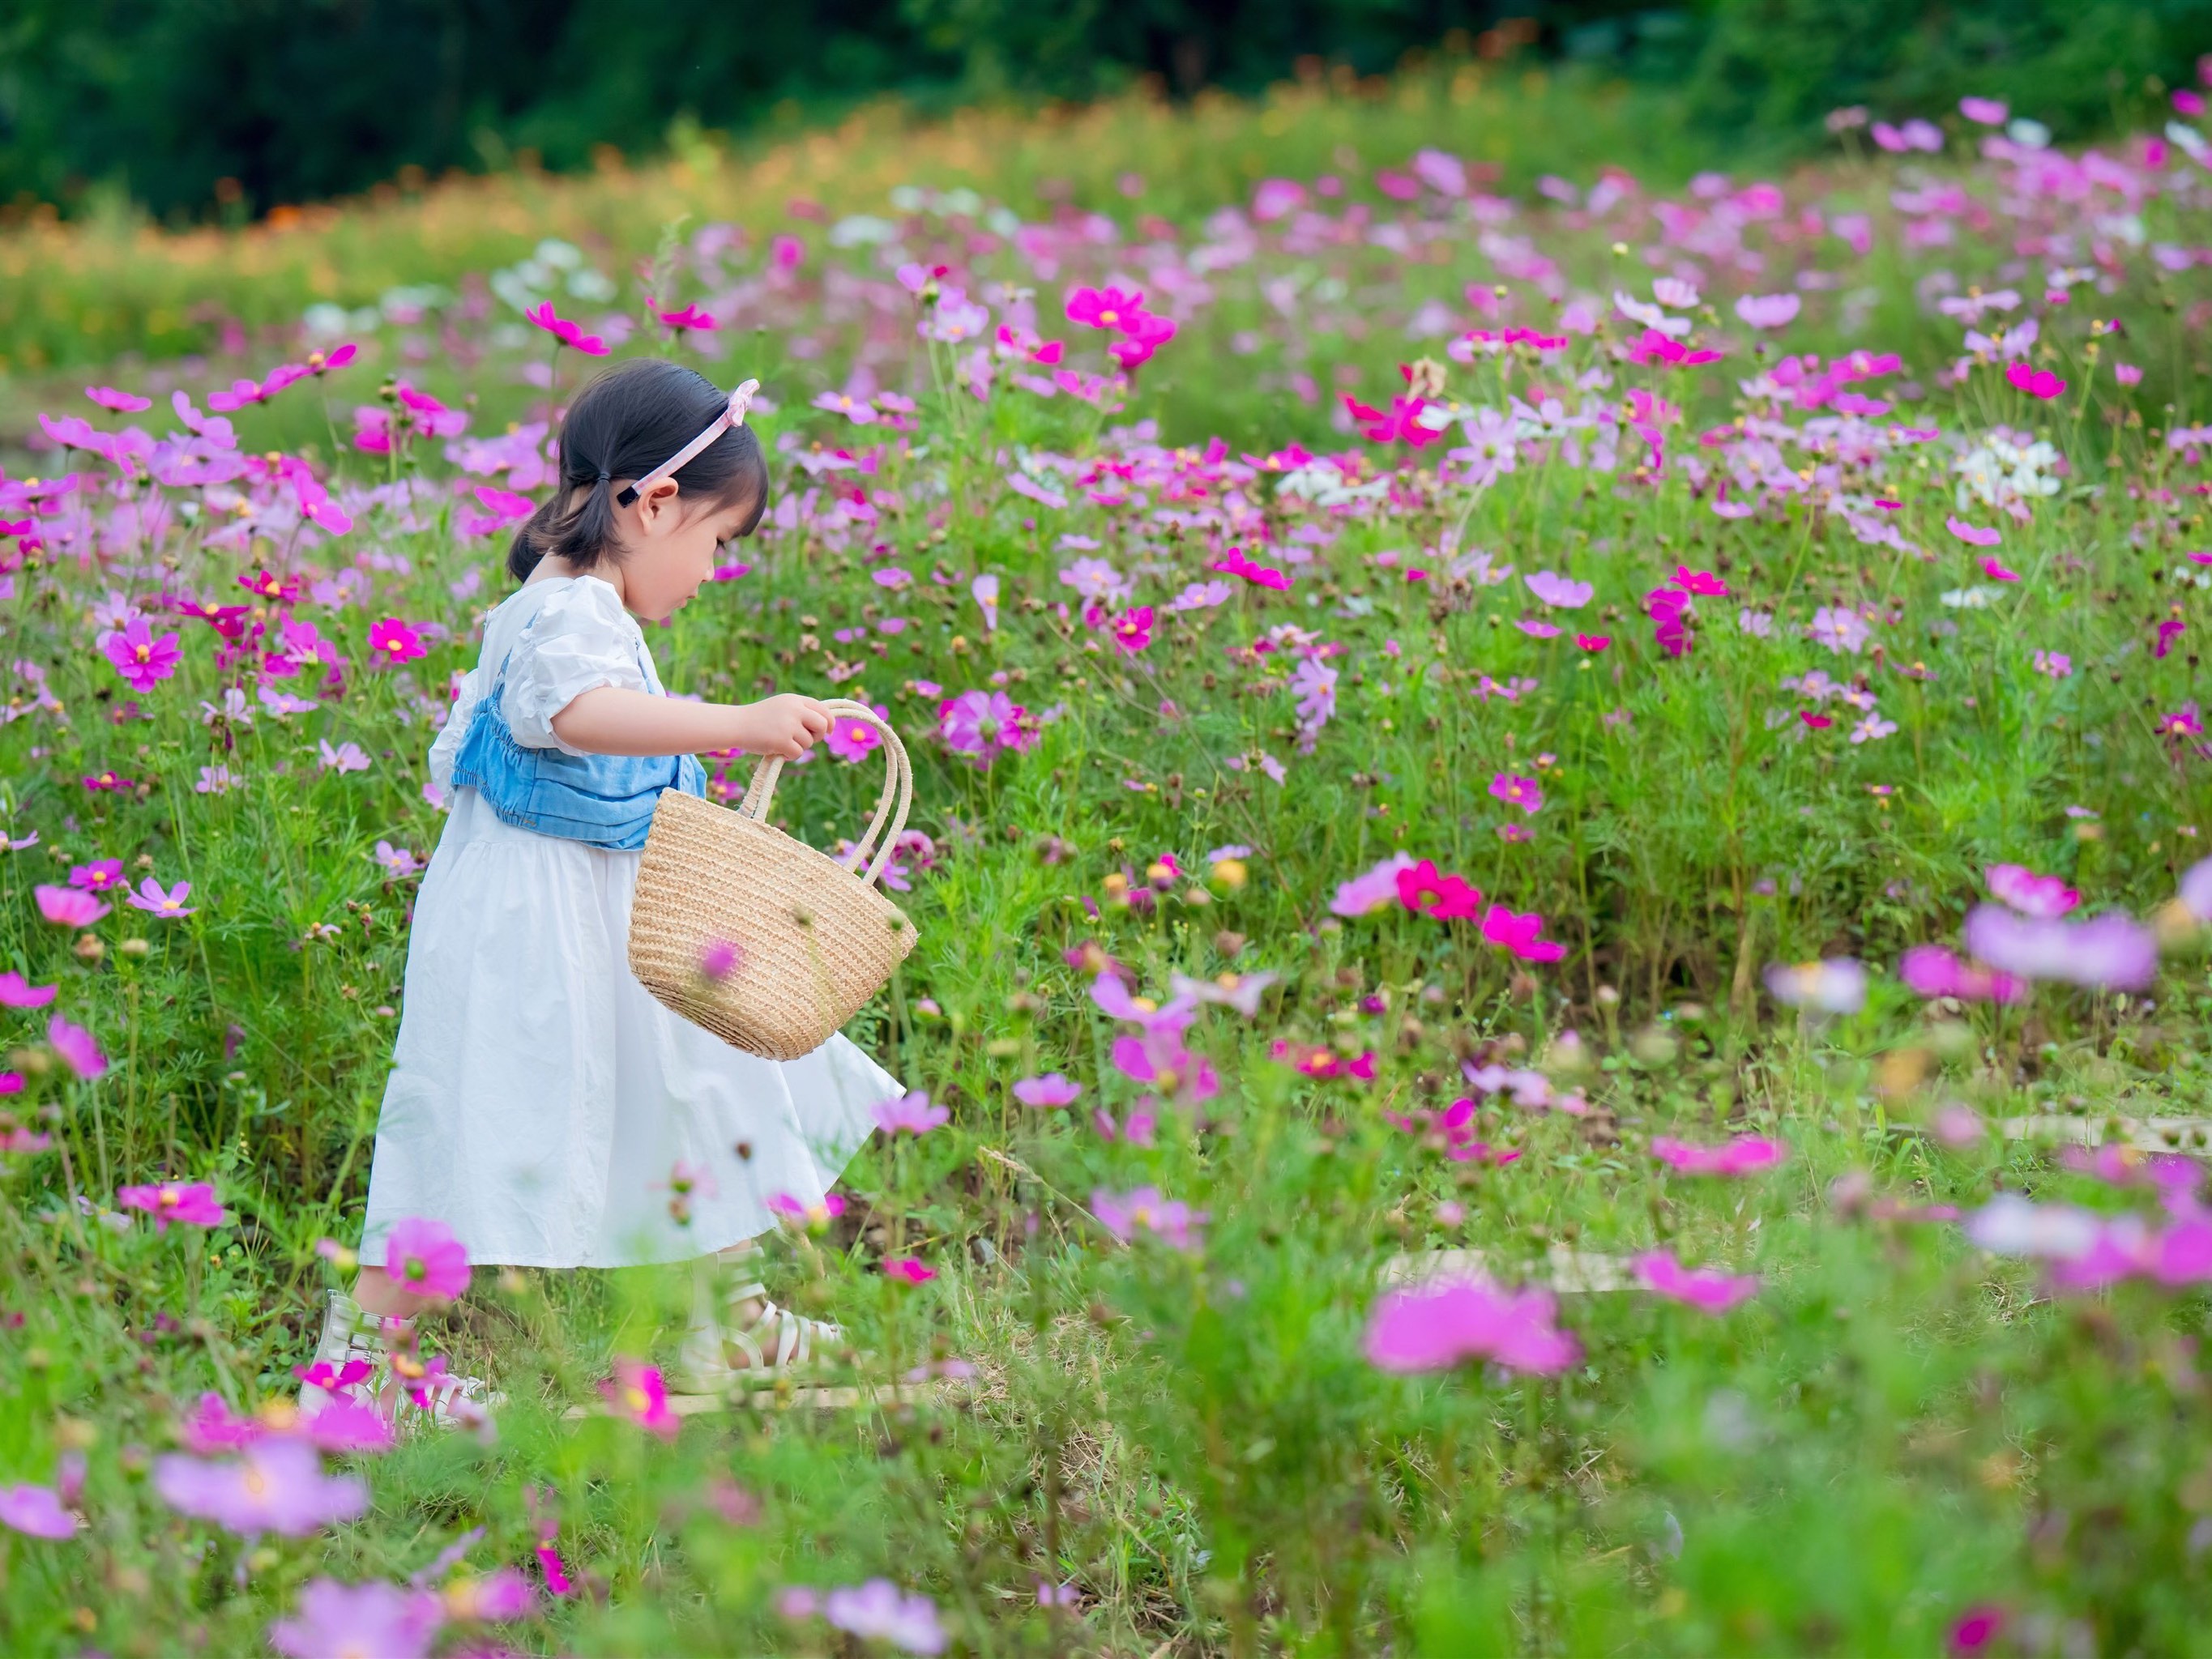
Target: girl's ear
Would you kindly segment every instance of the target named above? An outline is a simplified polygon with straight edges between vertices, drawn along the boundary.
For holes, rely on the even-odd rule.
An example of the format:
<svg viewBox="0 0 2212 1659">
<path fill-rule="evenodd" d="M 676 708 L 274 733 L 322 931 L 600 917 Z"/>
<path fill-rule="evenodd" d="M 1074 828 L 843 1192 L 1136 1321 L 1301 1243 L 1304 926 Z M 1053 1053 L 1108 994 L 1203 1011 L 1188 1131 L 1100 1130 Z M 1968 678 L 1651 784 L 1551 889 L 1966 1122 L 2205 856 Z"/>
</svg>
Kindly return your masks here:
<svg viewBox="0 0 2212 1659">
<path fill-rule="evenodd" d="M 676 521 L 679 486 L 672 477 L 658 482 L 640 497 L 637 505 L 643 526 L 649 531 L 663 528 Z"/>
</svg>

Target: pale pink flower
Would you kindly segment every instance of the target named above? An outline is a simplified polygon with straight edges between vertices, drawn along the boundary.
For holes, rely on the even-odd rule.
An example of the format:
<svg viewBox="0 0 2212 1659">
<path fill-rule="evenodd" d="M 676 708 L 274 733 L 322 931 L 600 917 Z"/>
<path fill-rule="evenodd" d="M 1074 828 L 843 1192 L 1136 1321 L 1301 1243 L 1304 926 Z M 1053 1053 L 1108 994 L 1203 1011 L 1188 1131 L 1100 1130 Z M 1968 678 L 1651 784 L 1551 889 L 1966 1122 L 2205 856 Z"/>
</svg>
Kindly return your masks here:
<svg viewBox="0 0 2212 1659">
<path fill-rule="evenodd" d="M 185 907 L 184 901 L 191 893 L 191 883 L 179 881 L 173 889 L 166 890 L 150 875 L 143 879 L 137 890 L 130 895 L 127 902 L 131 907 L 164 920 L 176 920 L 196 914 L 196 908 Z"/>
<path fill-rule="evenodd" d="M 1632 1267 L 1640 1283 L 1660 1296 L 1692 1305 L 1712 1315 L 1727 1311 L 1758 1292 L 1759 1275 L 1732 1275 L 1713 1269 L 1689 1269 L 1667 1251 L 1651 1251 L 1634 1257 Z"/>
<path fill-rule="evenodd" d="M 875 1124 L 886 1133 L 894 1134 L 902 1132 L 920 1136 L 949 1121 L 950 1108 L 932 1104 L 926 1091 L 914 1091 L 893 1099 L 879 1102 L 871 1109 Z"/>
<path fill-rule="evenodd" d="M 348 741 L 335 748 L 326 738 L 319 741 L 320 768 L 324 770 L 343 774 L 369 769 L 370 757 L 355 743 Z"/>
<path fill-rule="evenodd" d="M 360 1515 L 368 1504 L 366 1485 L 357 1475 L 325 1476 L 317 1449 L 297 1438 L 270 1437 L 246 1446 L 240 1457 L 207 1461 L 185 1454 L 171 1454 L 155 1460 L 153 1483 L 157 1492 L 180 1514 L 212 1521 L 235 1533 L 302 1536 Z"/>
<path fill-rule="evenodd" d="M 1082 1086 L 1054 1071 L 1040 1077 L 1020 1079 L 1012 1085 L 1012 1093 L 1024 1105 L 1042 1109 L 1064 1107 L 1073 1103 L 1082 1093 Z"/>
<path fill-rule="evenodd" d="M 1129 1244 L 1139 1231 L 1149 1232 L 1177 1250 L 1194 1251 L 1201 1242 L 1199 1233 L 1209 1218 L 1205 1212 L 1194 1212 L 1182 1200 L 1166 1200 L 1158 1188 L 1146 1185 L 1121 1195 L 1103 1188 L 1093 1189 L 1091 1210 L 1101 1224 L 1120 1242 Z"/>
<path fill-rule="evenodd" d="M 0 1525 L 26 1535 L 51 1540 L 72 1538 L 82 1523 L 52 1488 L 31 1483 L 0 1487 Z"/>
<path fill-rule="evenodd" d="M 1769 295 L 1746 295 L 1739 298 L 1735 306 L 1735 314 L 1748 325 L 1759 329 L 1771 329 L 1785 325 L 1798 315 L 1802 304 L 1801 297 L 1793 293 Z"/>
<path fill-rule="evenodd" d="M 1379 862 L 1364 873 L 1339 885 L 1330 904 L 1331 912 L 1340 917 L 1358 917 L 1384 908 L 1401 898 L 1397 872 L 1413 868 L 1415 860 L 1402 850 Z"/>
<path fill-rule="evenodd" d="M 1857 1012 L 1864 1005 L 1867 985 L 1866 970 L 1860 963 L 1848 958 L 1836 958 L 1795 964 L 1771 963 L 1766 969 L 1763 978 L 1771 994 L 1785 1006 L 1814 1008 L 1827 1013 L 1847 1014 Z"/>
<path fill-rule="evenodd" d="M 1978 905 L 1967 916 L 1961 937 L 1972 955 L 2005 972 L 2027 981 L 2052 981 L 2098 988 L 2133 991 L 2148 987 L 2157 970 L 2156 938 L 2127 916 L 2115 913 L 2078 923 L 2021 916 L 1997 905 Z"/>
<path fill-rule="evenodd" d="M 1957 539 L 1970 545 L 1987 547 L 1996 545 L 2002 540 L 2001 533 L 1997 529 L 1977 526 L 1952 515 L 1947 515 L 1946 527 Z"/>
</svg>

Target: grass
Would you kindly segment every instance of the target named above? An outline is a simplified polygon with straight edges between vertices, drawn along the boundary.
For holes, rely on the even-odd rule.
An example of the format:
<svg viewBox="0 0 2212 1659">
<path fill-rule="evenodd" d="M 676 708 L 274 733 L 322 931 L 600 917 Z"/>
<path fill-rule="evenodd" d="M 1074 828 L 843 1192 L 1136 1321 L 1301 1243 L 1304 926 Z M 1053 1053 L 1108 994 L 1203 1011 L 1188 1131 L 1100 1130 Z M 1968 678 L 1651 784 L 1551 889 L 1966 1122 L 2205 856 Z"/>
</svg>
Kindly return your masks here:
<svg viewBox="0 0 2212 1659">
<path fill-rule="evenodd" d="M 2198 927 L 2174 895 L 2204 848 L 2194 407 L 2202 284 L 2139 250 L 2049 299 L 2060 255 L 2014 267 L 2029 235 L 2087 249 L 2093 228 L 2065 188 L 2026 189 L 2008 167 L 1855 161 L 1790 180 L 1780 202 L 1652 193 L 1501 222 L 1434 191 L 1399 204 L 1360 170 L 1315 216 L 1197 224 L 1261 170 L 1246 137 L 1287 123 L 1265 172 L 1309 180 L 1348 144 L 1394 166 L 1455 119 L 1460 149 L 1526 106 L 1447 78 L 1171 118 L 1134 105 L 1030 129 L 981 116 L 915 138 L 866 125 L 718 175 L 744 202 L 804 192 L 880 213 L 890 185 L 1150 171 L 1169 225 L 1139 240 L 972 240 L 972 214 L 940 198 L 898 210 L 887 244 L 830 245 L 780 273 L 763 236 L 732 248 L 662 219 L 712 209 L 705 169 L 441 188 L 422 202 L 183 246 L 36 232 L 120 317 L 214 297 L 255 326 L 290 326 L 326 259 L 342 300 L 433 278 L 453 302 L 362 335 L 363 360 L 238 416 L 241 453 L 312 453 L 350 527 L 306 526 L 296 488 L 263 464 L 223 483 L 116 483 L 81 447 L 32 458 L 80 483 L 26 507 L 19 466 L 3 512 L 10 715 L 0 727 L 0 969 L 56 988 L 51 1006 L 14 1010 L 0 1160 L 0 1501 L 38 1485 L 82 1516 L 65 1539 L 0 1529 L 0 1619 L 12 1651 L 257 1651 L 324 1578 L 441 1595 L 438 1651 L 846 1654 L 872 1650 L 788 1592 L 887 1579 L 930 1601 L 949 1651 L 1165 1656 L 2183 1650 L 2202 1626 L 2205 1306 L 2192 1164 L 2157 1165 L 2129 1140 L 2201 1152 L 2208 988 Z M 317 1243 L 356 1237 L 415 878 L 374 855 L 428 854 L 422 756 L 484 612 L 505 591 L 478 484 L 541 486 L 513 471 L 535 438 L 498 456 L 426 438 L 353 448 L 380 374 L 405 374 L 471 416 L 471 436 L 544 416 L 547 343 L 477 276 L 564 231 L 610 297 L 577 305 L 570 271 L 538 272 L 564 312 L 635 313 L 652 295 L 758 323 L 739 355 L 702 360 L 763 378 L 779 506 L 751 569 L 652 641 L 665 679 L 708 696 L 864 693 L 890 709 L 921 767 L 907 894 L 921 942 L 853 1035 L 952 1120 L 923 1136 L 878 1137 L 848 1174 L 851 1208 L 777 1241 L 771 1289 L 836 1317 L 872 1383 L 945 1364 L 912 1403 L 820 1413 L 774 1401 L 688 1419 L 673 1442 L 598 1407 L 617 1359 L 666 1363 L 680 1334 L 684 1275 L 479 1272 L 429 1344 L 507 1393 L 495 1431 L 332 1457 L 368 1485 L 361 1516 L 290 1539 L 179 1513 L 154 1478 L 204 1394 L 278 1437 L 332 1268 Z M 902 253 L 1067 343 L 1097 374 L 1101 343 L 1060 314 L 1063 289 L 1139 276 L 1179 327 L 1116 410 L 916 337 Z M 1506 1346 L 1430 1370 L 1376 1363 L 1398 1319 L 1434 1332 L 1444 1311 L 1395 1284 L 1465 1251 L 1498 1286 L 1556 1289 L 1572 1358 Z M 1401 852 L 1538 914 L 1558 959 L 1340 887 Z M 1273 974 L 1249 1014 L 1199 1008 L 1189 1059 L 1148 1080 L 1095 975 L 1164 1003 L 1172 976 Z M 1984 965 L 2039 980 L 2013 1001 L 1899 976 L 1908 948 L 1960 947 L 2012 863 L 2057 879 Z M 1560 337 L 1449 362 L 1436 444 L 1346 432 L 1340 386 L 1376 405 L 1475 323 Z M 1942 296 L 2010 284 L 2042 337 L 2027 361 L 2069 383 L 2048 400 L 1969 359 Z M 129 879 L 189 880 L 193 915 L 41 920 L 38 888 L 119 860 Z M 791 775 L 787 827 L 829 845 L 873 798 L 867 766 L 817 762 Z M 1772 381 L 1810 350 L 1900 351 L 1852 415 Z M 1722 362 L 1670 369 L 1611 303 L 1696 278 L 1689 344 Z M 2148 244 L 2200 240 L 2193 177 L 2128 147 Z M 1035 740 L 979 759 L 948 740 L 940 700 L 1003 690 Z M 1721 1312 L 1647 1288 L 1629 1260 L 1664 1250 L 1689 1267 L 1758 1276 Z M 128 611 L 179 645 L 174 675 L 133 690 L 99 637 Z M 224 1224 L 155 1229 L 118 1189 L 204 1181 Z M 11 337 L 51 357 L 179 342 L 140 321 Z M 246 603 L 237 579 L 298 576 L 296 599 L 241 612 L 236 642 L 161 597 Z M 808 400 L 825 386 L 919 404 L 913 429 L 853 425 Z M 281 607 L 348 659 L 286 678 L 269 661 Z M 1778 1162 L 1698 1176 L 1667 1161 L 1668 1142 L 1766 1143 Z M 1589 153 L 1663 170 L 1599 104 L 1572 125 Z M 1136 1188 L 1205 1213 L 1188 1239 L 1115 1218 Z M 191 391 L 228 366 L 116 363 L 126 392 Z M 1482 477 L 1483 411 L 1528 410 L 1512 467 Z M 520 1574 L 526 1613 L 465 1619 L 475 1583 Z M 1022 1105 L 1016 1080 L 1059 1070 L 1084 1086 L 1072 1107 Z M 1553 611 L 1523 583 L 1547 568 L 1591 585 L 1583 608 Z M 1778 331 L 1741 323 L 1739 295 L 1799 295 Z M 1127 586 L 1087 623 L 1078 585 L 1103 560 Z M 422 629 L 425 652 L 368 658 L 373 623 Z M 1231 546 L 1291 578 L 1285 589 L 1213 569 Z M 1863 253 L 1805 213 L 1873 215 Z M 1906 213 L 1892 191 L 1955 185 L 1958 201 Z M 2100 1165 L 2060 1156 L 2062 1134 L 2108 1147 Z M 1407 328 L 1431 301 L 1450 314 L 1434 337 Z"/>
</svg>

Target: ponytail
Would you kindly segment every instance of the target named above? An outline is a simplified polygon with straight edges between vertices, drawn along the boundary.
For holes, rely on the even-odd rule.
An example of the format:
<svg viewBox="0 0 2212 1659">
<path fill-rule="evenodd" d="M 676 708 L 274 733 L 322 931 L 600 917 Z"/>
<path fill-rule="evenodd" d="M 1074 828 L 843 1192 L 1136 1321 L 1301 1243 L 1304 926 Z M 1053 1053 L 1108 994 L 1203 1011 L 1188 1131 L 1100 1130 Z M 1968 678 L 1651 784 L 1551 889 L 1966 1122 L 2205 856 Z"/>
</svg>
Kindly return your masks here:
<svg viewBox="0 0 2212 1659">
<path fill-rule="evenodd" d="M 641 477 L 683 446 L 727 405 L 726 396 L 696 372 L 664 359 L 641 358 L 617 365 L 585 387 L 566 414 L 559 439 L 556 492 L 517 529 L 507 552 L 507 568 L 518 581 L 526 581 L 549 553 L 580 571 L 621 556 L 613 480 Z M 729 506 L 745 500 L 753 503 L 748 532 L 767 505 L 769 473 L 757 438 L 750 428 L 733 427 L 673 475 L 686 498 Z"/>
</svg>

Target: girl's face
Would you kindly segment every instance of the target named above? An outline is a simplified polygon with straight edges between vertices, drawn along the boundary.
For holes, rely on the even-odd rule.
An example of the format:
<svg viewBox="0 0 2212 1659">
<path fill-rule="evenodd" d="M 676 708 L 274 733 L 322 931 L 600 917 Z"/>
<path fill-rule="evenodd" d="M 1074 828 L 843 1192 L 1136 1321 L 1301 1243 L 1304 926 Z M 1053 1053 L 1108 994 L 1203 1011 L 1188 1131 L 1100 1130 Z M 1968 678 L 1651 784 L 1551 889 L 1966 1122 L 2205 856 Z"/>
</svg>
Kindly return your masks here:
<svg viewBox="0 0 2212 1659">
<path fill-rule="evenodd" d="M 743 497 L 728 505 L 704 505 L 684 498 L 675 480 L 663 480 L 629 507 L 617 509 L 625 550 L 618 562 L 625 608 L 643 619 L 663 623 L 692 599 L 720 562 L 723 545 L 743 533 L 755 515 L 753 503 Z"/>
</svg>

